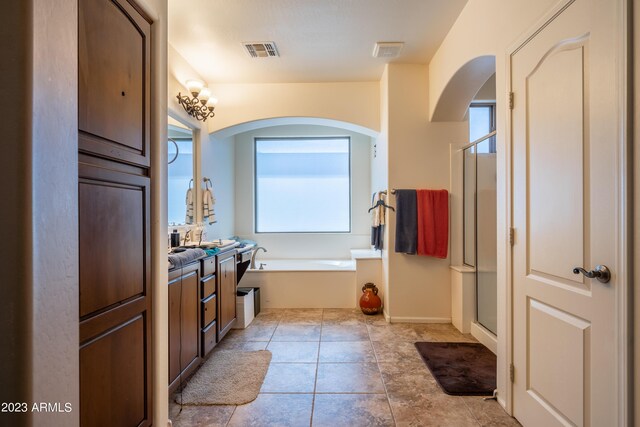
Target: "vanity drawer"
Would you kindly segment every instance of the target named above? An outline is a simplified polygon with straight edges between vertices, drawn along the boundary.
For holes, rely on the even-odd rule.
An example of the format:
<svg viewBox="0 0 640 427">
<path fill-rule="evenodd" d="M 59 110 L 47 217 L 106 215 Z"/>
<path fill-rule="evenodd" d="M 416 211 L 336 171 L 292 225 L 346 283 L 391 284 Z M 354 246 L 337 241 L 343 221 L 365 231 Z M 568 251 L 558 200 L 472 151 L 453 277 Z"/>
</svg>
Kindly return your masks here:
<svg viewBox="0 0 640 427">
<path fill-rule="evenodd" d="M 216 270 L 216 267 L 215 256 L 211 256 L 211 257 L 201 260 L 201 277 L 205 277 L 214 274 Z"/>
<path fill-rule="evenodd" d="M 253 251 L 249 250 L 240 254 L 238 254 L 238 263 L 248 262 L 252 259 L 251 258 Z"/>
<path fill-rule="evenodd" d="M 206 327 L 213 321 L 216 319 L 216 295 L 213 295 L 208 298 L 202 302 L 202 312 L 203 326 Z"/>
<path fill-rule="evenodd" d="M 211 276 L 207 278 L 202 280 L 201 281 L 201 299 L 205 299 L 207 298 L 214 293 L 215 293 L 215 276 Z"/>
<path fill-rule="evenodd" d="M 217 328 L 216 325 L 215 321 L 206 328 L 202 330 L 201 334 L 202 338 L 202 357 L 206 356 L 216 345 L 216 332 Z"/>
</svg>

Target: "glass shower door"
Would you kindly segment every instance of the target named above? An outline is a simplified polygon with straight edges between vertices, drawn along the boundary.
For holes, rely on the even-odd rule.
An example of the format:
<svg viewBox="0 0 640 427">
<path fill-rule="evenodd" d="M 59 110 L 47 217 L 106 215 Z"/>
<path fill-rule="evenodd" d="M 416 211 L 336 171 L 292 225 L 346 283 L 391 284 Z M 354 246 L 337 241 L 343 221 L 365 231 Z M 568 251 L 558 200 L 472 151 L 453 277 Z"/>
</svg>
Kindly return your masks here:
<svg viewBox="0 0 640 427">
<path fill-rule="evenodd" d="M 497 260 L 496 161 L 496 151 L 495 136 L 487 137 L 494 128 L 494 107 L 487 104 L 478 104 L 469 109 L 470 135 L 471 141 L 480 141 L 464 149 L 464 184 L 463 195 L 464 201 L 463 216 L 464 226 L 463 259 L 465 264 L 475 268 L 476 284 L 476 321 L 497 336 Z"/>
<path fill-rule="evenodd" d="M 476 274 L 476 287 L 477 321 L 488 330 L 497 335 L 497 247 L 496 174 L 496 153 L 476 153 L 476 160 Z"/>
</svg>

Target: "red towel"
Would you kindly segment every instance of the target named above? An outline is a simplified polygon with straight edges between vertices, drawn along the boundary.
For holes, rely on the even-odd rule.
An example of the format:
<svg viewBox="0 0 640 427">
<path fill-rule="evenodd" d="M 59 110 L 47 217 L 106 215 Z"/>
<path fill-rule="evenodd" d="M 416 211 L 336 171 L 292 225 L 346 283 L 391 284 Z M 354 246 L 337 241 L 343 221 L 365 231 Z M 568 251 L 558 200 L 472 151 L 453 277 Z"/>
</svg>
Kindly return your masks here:
<svg viewBox="0 0 640 427">
<path fill-rule="evenodd" d="M 418 236 L 417 251 L 418 255 L 429 256 L 440 258 L 446 258 L 448 251 L 448 225 L 449 215 L 448 211 L 449 205 L 447 190 L 431 190 L 417 189 L 417 232 Z"/>
</svg>

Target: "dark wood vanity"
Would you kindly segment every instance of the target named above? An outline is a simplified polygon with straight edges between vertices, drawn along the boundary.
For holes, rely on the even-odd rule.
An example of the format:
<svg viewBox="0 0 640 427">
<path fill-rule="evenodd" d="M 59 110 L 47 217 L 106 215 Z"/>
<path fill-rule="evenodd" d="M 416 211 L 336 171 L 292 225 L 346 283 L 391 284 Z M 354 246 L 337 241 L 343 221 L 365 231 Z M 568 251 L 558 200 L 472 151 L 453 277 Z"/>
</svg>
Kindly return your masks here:
<svg viewBox="0 0 640 427">
<path fill-rule="evenodd" d="M 235 248 L 187 264 L 181 268 L 175 268 L 169 271 L 168 291 L 169 295 L 169 392 L 173 393 L 183 381 L 193 374 L 213 349 L 235 325 L 237 315 L 236 310 L 236 291 L 238 280 L 238 269 L 244 271 L 248 262 L 246 256 L 239 255 Z M 242 259 L 242 264 L 238 265 L 238 259 Z"/>
</svg>

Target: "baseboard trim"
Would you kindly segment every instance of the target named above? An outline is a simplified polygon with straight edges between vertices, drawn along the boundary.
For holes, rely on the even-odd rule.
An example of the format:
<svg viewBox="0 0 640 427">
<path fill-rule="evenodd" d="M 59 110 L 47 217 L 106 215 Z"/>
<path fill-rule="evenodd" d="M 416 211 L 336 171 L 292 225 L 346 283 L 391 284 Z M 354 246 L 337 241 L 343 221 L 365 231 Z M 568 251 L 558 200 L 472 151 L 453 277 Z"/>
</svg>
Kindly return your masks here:
<svg viewBox="0 0 640 427">
<path fill-rule="evenodd" d="M 476 322 L 471 322 L 471 335 L 495 354 L 497 355 L 497 337 L 485 328 Z"/>
<path fill-rule="evenodd" d="M 423 317 L 400 317 L 394 316 L 389 318 L 388 322 L 393 323 L 451 323 L 452 319 L 450 318 Z M 386 318 L 386 312 L 385 315 Z"/>
<path fill-rule="evenodd" d="M 501 398 L 499 394 L 496 397 L 497 401 L 502 407 L 506 412 L 506 404 L 505 400 Z"/>
</svg>

